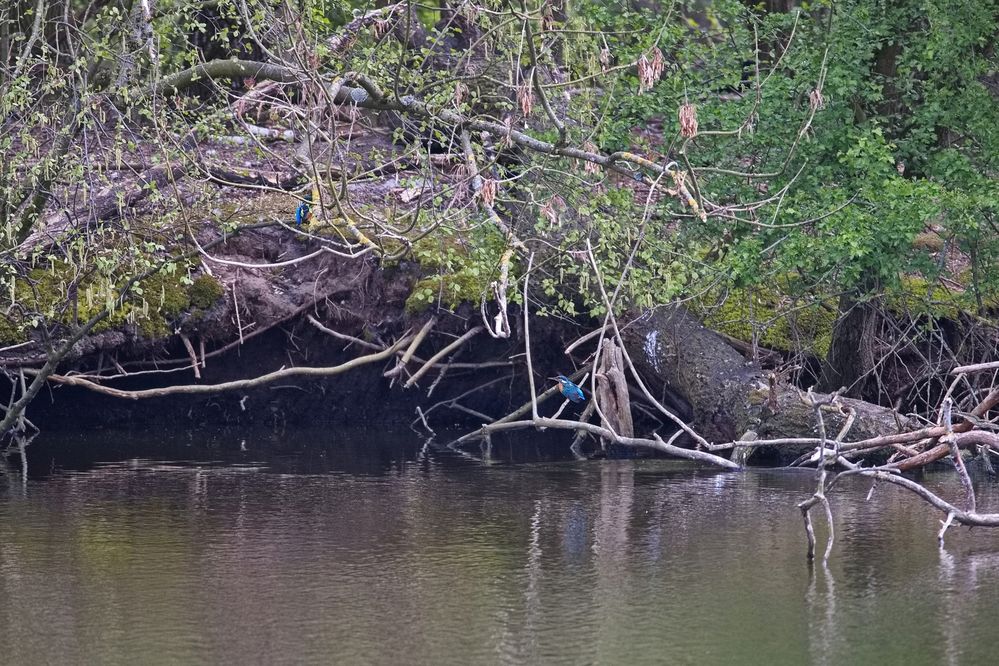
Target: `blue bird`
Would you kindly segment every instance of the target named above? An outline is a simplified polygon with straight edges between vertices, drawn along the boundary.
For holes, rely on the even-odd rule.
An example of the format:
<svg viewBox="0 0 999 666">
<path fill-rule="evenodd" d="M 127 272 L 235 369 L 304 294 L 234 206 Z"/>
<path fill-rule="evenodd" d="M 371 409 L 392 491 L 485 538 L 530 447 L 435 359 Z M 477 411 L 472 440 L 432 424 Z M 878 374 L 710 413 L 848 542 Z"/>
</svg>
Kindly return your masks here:
<svg viewBox="0 0 999 666">
<path fill-rule="evenodd" d="M 574 383 L 567 377 L 563 375 L 550 378 L 559 382 L 561 392 L 563 396 L 573 403 L 577 403 L 585 401 L 585 396 L 581 388 Z"/>
<path fill-rule="evenodd" d="M 312 219 L 312 214 L 310 206 L 311 202 L 313 201 L 311 193 L 306 193 L 304 201 L 300 202 L 295 212 L 295 222 L 297 226 L 310 223 Z"/>
</svg>

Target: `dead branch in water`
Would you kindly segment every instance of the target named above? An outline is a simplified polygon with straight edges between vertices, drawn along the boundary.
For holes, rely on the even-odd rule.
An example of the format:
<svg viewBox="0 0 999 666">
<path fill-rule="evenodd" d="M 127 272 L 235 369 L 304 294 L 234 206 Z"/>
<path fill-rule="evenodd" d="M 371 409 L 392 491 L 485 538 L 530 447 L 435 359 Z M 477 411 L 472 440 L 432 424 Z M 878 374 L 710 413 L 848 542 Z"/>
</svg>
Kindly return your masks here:
<svg viewBox="0 0 999 666">
<path fill-rule="evenodd" d="M 214 394 L 224 392 L 256 388 L 276 381 L 295 377 L 314 378 L 335 376 L 363 365 L 388 359 L 404 346 L 410 342 L 413 337 L 406 335 L 399 339 L 396 343 L 382 351 L 356 358 L 336 366 L 328 367 L 301 367 L 285 368 L 250 379 L 239 380 L 209 385 L 176 385 L 159 388 L 130 391 L 104 386 L 77 376 L 49 375 L 48 380 L 58 384 L 82 387 L 92 391 L 120 398 L 134 400 L 164 397 L 174 395 Z"/>
</svg>

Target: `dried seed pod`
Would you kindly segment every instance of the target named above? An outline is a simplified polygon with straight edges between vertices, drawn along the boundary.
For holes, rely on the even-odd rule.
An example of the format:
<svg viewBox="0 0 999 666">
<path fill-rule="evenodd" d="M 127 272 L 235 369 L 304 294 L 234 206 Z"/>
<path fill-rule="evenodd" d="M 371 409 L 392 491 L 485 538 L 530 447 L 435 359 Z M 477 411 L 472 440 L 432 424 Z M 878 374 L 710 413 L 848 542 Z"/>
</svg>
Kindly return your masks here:
<svg viewBox="0 0 999 666">
<path fill-rule="evenodd" d="M 460 107 L 468 97 L 469 93 L 469 89 L 464 83 L 459 81 L 455 86 L 454 101 L 456 107 Z"/>
<path fill-rule="evenodd" d="M 665 70 L 665 59 L 663 54 L 658 47 L 654 47 L 650 52 L 651 58 L 645 54 L 640 57 L 637 64 L 639 79 L 639 93 L 649 90 L 658 82 Z"/>
<path fill-rule="evenodd" d="M 521 83 L 517 90 L 517 99 L 524 117 L 530 116 L 533 107 L 534 99 L 534 92 L 530 80 L 526 80 Z"/>
<path fill-rule="evenodd" d="M 655 83 L 659 80 L 664 72 L 665 68 L 665 59 L 663 53 L 657 46 L 652 49 L 652 58 L 650 62 L 651 72 Z"/>
<path fill-rule="evenodd" d="M 372 25 L 372 31 L 375 38 L 379 39 L 387 33 L 391 24 L 388 19 L 377 19 Z"/>
<path fill-rule="evenodd" d="M 499 149 L 503 150 L 514 146 L 511 136 L 513 130 L 514 118 L 509 114 L 503 117 L 502 122 L 507 131 L 503 136 L 498 138 L 497 144 Z"/>
<path fill-rule="evenodd" d="M 598 56 L 602 71 L 606 72 L 610 65 L 611 55 L 609 49 L 605 47 L 606 48 L 601 49 Z"/>
<path fill-rule="evenodd" d="M 678 117 L 680 128 L 680 132 L 681 136 L 689 138 L 697 135 L 698 131 L 697 109 L 695 105 L 685 103 L 678 108 Z"/>
<path fill-rule="evenodd" d="M 811 110 L 814 111 L 824 108 L 825 105 L 823 96 L 820 89 L 815 88 L 809 94 L 809 101 Z"/>
<path fill-rule="evenodd" d="M 583 167 L 584 173 L 592 174 L 596 174 L 600 173 L 601 169 L 599 165 L 588 160 L 583 162 Z M 590 141 L 586 141 L 583 145 L 584 150 L 591 153 L 598 153 L 598 147 Z"/>
<path fill-rule="evenodd" d="M 540 209 L 541 214 L 554 226 L 559 223 L 559 216 L 560 212 L 564 211 L 566 207 L 564 200 L 560 196 L 555 195 L 546 202 Z"/>
<path fill-rule="evenodd" d="M 650 89 L 654 83 L 654 81 L 651 76 L 651 64 L 644 53 L 638 60 L 637 67 L 639 82 L 639 94 Z"/>
<path fill-rule="evenodd" d="M 483 204 L 490 207 L 494 204 L 497 192 L 497 184 L 495 180 L 489 179 L 483 179 L 482 186 L 479 192 L 479 196 L 481 197 Z"/>
</svg>

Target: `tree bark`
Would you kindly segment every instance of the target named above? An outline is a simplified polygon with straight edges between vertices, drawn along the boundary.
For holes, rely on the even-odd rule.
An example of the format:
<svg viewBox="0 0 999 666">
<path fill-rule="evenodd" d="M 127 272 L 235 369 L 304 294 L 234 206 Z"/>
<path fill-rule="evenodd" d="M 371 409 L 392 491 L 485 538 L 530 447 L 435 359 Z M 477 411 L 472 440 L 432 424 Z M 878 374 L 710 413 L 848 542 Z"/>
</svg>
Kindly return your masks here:
<svg viewBox="0 0 999 666">
<path fill-rule="evenodd" d="M 612 339 L 604 342 L 600 368 L 596 378 L 601 410 L 609 423 L 605 425 L 623 437 L 634 437 L 634 428 L 628 387 L 624 369 L 624 363 L 622 351 Z"/>
<path fill-rule="evenodd" d="M 821 390 L 831 392 L 844 387 L 843 395 L 859 398 L 863 395 L 866 376 L 874 367 L 874 341 L 879 316 L 877 310 L 870 304 L 855 301 L 852 297 L 844 295 L 840 302 L 840 310 L 843 314 L 837 322 L 833 330 L 830 348 L 825 361 L 820 386 Z"/>
<path fill-rule="evenodd" d="M 622 331 L 626 346 L 636 368 L 653 390 L 681 395 L 690 405 L 690 414 L 683 415 L 693 428 L 710 442 L 720 443 L 738 440 L 752 430 L 761 440 L 790 437 L 815 437 L 814 412 L 802 401 L 797 387 L 771 381 L 760 366 L 747 360 L 717 334 L 706 328 L 683 307 L 674 305 L 657 309 L 642 316 Z M 857 413 L 856 419 L 847 439 L 853 441 L 910 429 L 909 420 L 888 409 L 862 401 L 845 398 L 840 402 Z M 826 416 L 826 428 L 834 435 L 845 422 L 845 416 L 834 412 Z M 798 452 L 815 447 L 802 445 Z"/>
</svg>

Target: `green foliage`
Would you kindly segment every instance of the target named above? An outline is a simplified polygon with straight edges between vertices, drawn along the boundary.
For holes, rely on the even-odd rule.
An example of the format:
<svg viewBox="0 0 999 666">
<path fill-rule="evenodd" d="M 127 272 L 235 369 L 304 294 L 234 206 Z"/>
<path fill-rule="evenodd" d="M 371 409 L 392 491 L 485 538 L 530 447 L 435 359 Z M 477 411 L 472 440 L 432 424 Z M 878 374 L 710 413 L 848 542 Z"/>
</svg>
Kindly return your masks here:
<svg viewBox="0 0 999 666">
<path fill-rule="evenodd" d="M 675 158 L 684 146 L 701 194 L 717 205 L 733 207 L 736 215 L 702 221 L 690 218 L 668 227 L 651 223 L 632 276 L 638 288 L 627 291 L 635 305 L 666 301 L 680 290 L 696 295 L 706 289 L 760 287 L 769 291 L 779 275 L 799 275 L 785 298 L 825 301 L 845 291 L 863 295 L 904 293 L 912 278 L 933 282 L 942 274 L 956 272 L 940 252 L 957 247 L 974 265 L 972 291 L 994 292 L 999 259 L 996 174 L 999 161 L 999 92 L 986 86 L 999 65 L 994 48 L 999 2 L 876 3 L 869 0 L 853 0 L 843 3 L 810 3 L 798 12 L 770 12 L 735 2 L 712 3 L 706 10 L 695 3 L 681 3 L 669 21 L 627 11 L 623 3 L 587 3 L 575 19 L 587 27 L 618 31 L 605 39 L 615 62 L 628 61 L 656 41 L 668 59 L 663 78 L 652 90 L 639 95 L 633 71 L 621 74 L 607 86 L 609 97 L 594 103 L 590 117 L 598 119 L 596 136 L 605 149 L 642 148 Z M 580 214 L 595 229 L 605 272 L 612 275 L 639 224 L 640 206 L 617 201 L 605 215 Z M 676 109 L 686 101 L 696 105 L 701 135 L 687 144 L 677 133 Z M 577 68 L 593 67 L 585 52 L 599 52 L 598 37 L 579 49 Z M 760 97 L 756 98 L 754 46 L 760 43 Z M 825 69 L 819 109 L 809 99 Z M 579 248 L 578 239 L 567 234 L 562 257 Z M 562 309 L 571 313 L 577 304 L 573 297 L 561 297 Z M 764 198 L 748 215 L 738 208 Z M 662 123 L 662 133 L 643 130 L 652 123 Z M 930 245 L 921 242 L 929 232 L 941 242 Z M 688 212 L 666 200 L 672 215 Z M 743 173 L 776 174 L 747 180 Z M 562 283 L 563 270 L 546 287 Z M 593 312 L 592 290 L 584 289 Z M 692 270 L 675 270 L 676 261 Z"/>
<path fill-rule="evenodd" d="M 718 321 L 748 321 L 747 301 L 771 323 L 762 335 L 782 349 L 794 327 L 811 331 L 811 344 L 821 350 L 829 305 L 846 293 L 861 300 L 883 295 L 908 304 L 913 284 L 939 285 L 944 277 L 966 285 L 962 303 L 986 313 L 999 290 L 999 116 L 996 44 L 998 0 L 812 1 L 785 13 L 738 0 L 662 2 L 659 12 L 622 0 L 529 7 L 533 45 L 542 62 L 532 63 L 523 17 L 498 0 L 441 10 L 421 5 L 414 16 L 426 33 L 423 47 L 408 49 L 378 24 L 344 36 L 343 27 L 375 6 L 365 1 L 313 0 L 285 5 L 256 0 L 209 3 L 161 0 L 153 21 L 156 55 L 128 34 L 131 3 L 102 2 L 78 24 L 80 57 L 62 58 L 43 38 L 18 66 L 4 54 L 0 116 L 17 120 L 0 126 L 0 246 L 11 251 L 34 221 L 23 217 L 32 193 L 54 191 L 59 201 L 85 199 L 117 184 L 110 174 L 151 145 L 156 159 L 201 167 L 174 137 L 238 134 L 229 101 L 255 81 L 205 82 L 169 100 L 149 94 L 152 83 L 209 57 L 258 57 L 296 63 L 315 81 L 283 88 L 281 121 L 304 133 L 326 112 L 313 84 L 360 72 L 399 101 L 411 95 L 435 111 L 457 112 L 554 142 L 560 137 L 537 98 L 528 114 L 521 99 L 533 71 L 566 129 L 567 144 L 602 151 L 628 150 L 686 173 L 686 183 L 711 214 L 700 220 L 665 177 L 650 197 L 651 170 L 636 175 L 587 170 L 581 162 L 510 145 L 493 133 L 473 132 L 474 152 L 484 175 L 500 184 L 496 207 L 520 237 L 538 249 L 536 287 L 546 298 L 541 314 L 600 316 L 604 308 L 586 249 L 588 240 L 608 294 L 619 291 L 618 306 L 648 308 L 682 297 L 723 301 Z M 380 244 L 401 248 L 418 236 L 413 253 L 425 273 L 406 302 L 409 310 L 479 301 L 489 290 L 509 241 L 478 213 L 434 216 L 452 206 L 452 181 L 434 191 L 409 239 L 393 232 L 397 219 L 378 201 L 345 202 L 348 213 L 383 223 Z M 174 193 L 152 192 L 150 204 L 168 212 L 134 230 L 126 211 L 118 236 L 99 228 L 62 245 L 63 256 L 18 258 L 35 266 L 66 266 L 72 277 L 28 279 L 63 296 L 71 287 L 113 310 L 119 324 L 128 309 L 108 301 L 111 288 L 168 255 L 189 216 L 169 207 Z M 435 117 L 408 116 L 393 127 L 394 148 L 423 157 L 430 142 L 452 155 L 461 155 L 454 123 Z M 198 277 L 184 305 L 166 284 L 140 284 L 136 296 L 166 319 L 188 307 L 208 308 L 222 293 Z M 32 305 L 33 321 L 69 321 L 55 298 Z M 681 137 L 677 109 L 695 104 L 700 134 Z M 3 279 L 12 303 L 24 301 L 25 273 L 10 269 Z M 634 62 L 663 58 L 663 69 L 650 87 Z M 392 155 L 348 147 L 352 159 L 388 162 Z M 67 151 L 54 149 L 67 131 L 78 136 Z M 77 138 L 100 136 L 101 151 Z M 923 300 L 946 301 L 931 287 Z M 335 223 L 328 236 L 351 236 Z M 634 260 L 624 281 L 620 277 L 634 248 Z M 127 102 L 110 112 L 108 99 Z M 815 310 L 815 324 L 801 324 Z"/>
<path fill-rule="evenodd" d="M 406 302 L 406 311 L 412 313 L 420 312 L 432 307 L 441 307 L 452 310 L 464 302 L 476 304 L 490 292 L 490 283 L 499 278 L 501 256 L 505 250 L 503 238 L 491 227 L 482 225 L 475 228 L 470 237 L 463 239 L 459 236 L 442 233 L 419 241 L 413 246 L 413 257 L 419 263 L 424 276 L 415 285 Z"/>
</svg>

